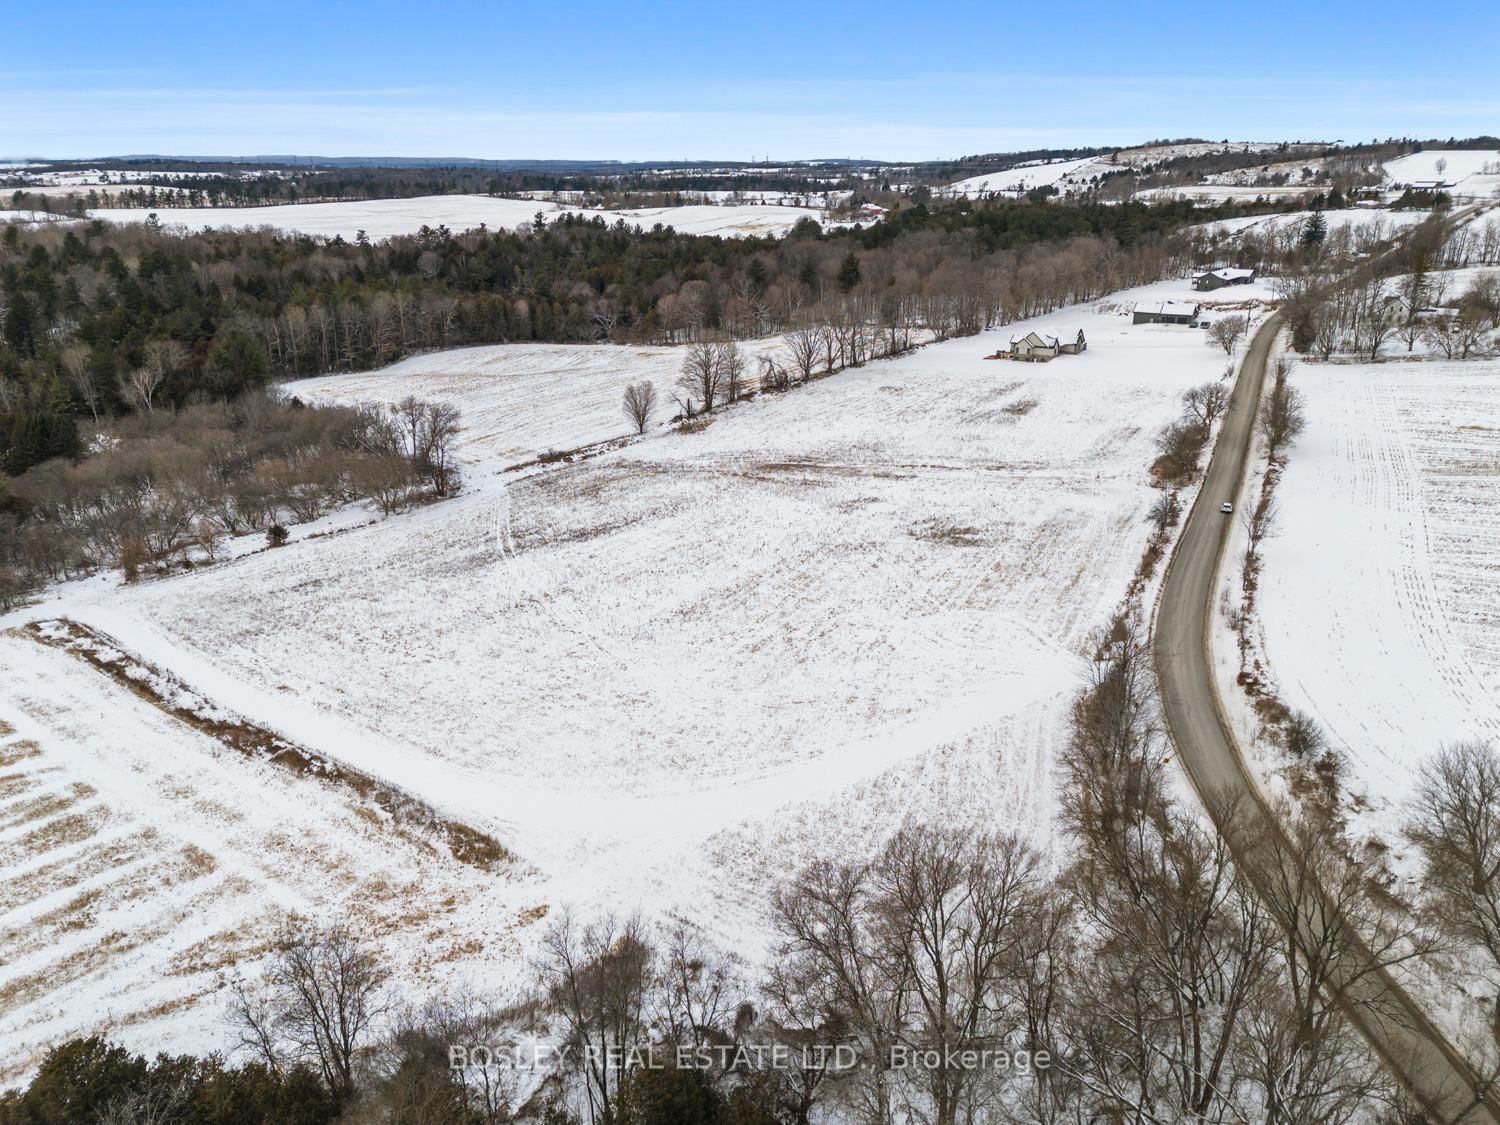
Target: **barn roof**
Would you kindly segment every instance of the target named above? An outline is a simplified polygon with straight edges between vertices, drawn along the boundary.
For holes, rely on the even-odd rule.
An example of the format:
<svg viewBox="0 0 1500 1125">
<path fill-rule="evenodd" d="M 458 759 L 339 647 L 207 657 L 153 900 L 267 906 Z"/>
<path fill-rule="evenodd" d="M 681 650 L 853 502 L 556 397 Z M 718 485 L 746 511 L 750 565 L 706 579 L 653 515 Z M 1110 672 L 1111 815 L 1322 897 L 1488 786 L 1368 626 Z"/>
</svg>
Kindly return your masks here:
<svg viewBox="0 0 1500 1125">
<path fill-rule="evenodd" d="M 1201 306 L 1195 303 L 1168 300 L 1166 301 L 1137 305 L 1134 311 L 1138 312 L 1166 316 L 1192 316 L 1196 314 Z"/>
</svg>

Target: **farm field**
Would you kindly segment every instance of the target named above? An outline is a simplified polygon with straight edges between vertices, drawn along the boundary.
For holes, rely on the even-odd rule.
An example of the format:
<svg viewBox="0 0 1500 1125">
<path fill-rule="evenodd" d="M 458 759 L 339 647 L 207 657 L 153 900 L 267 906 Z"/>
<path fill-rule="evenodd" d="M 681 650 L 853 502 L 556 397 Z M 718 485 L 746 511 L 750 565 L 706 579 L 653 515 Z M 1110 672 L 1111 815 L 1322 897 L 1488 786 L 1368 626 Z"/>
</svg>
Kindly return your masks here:
<svg viewBox="0 0 1500 1125">
<path fill-rule="evenodd" d="M 463 412 L 463 453 L 471 463 L 491 462 L 501 468 L 532 460 L 551 450 L 563 451 L 632 434 L 634 430 L 620 409 L 624 383 L 646 379 L 654 383 L 658 397 L 655 425 L 676 413 L 670 401 L 672 386 L 681 369 L 682 348 L 522 344 L 472 347 L 413 357 L 376 371 L 319 377 L 286 384 L 287 391 L 312 403 L 387 404 L 408 396 L 455 403 Z M 755 356 L 779 349 L 779 343 L 741 343 L 748 373 L 756 371 Z"/>
<path fill-rule="evenodd" d="M 224 1048 L 222 1021 L 232 982 L 252 967 L 292 916 L 323 917 L 336 910 L 358 921 L 413 987 L 422 988 L 484 971 L 517 955 L 510 931 L 530 923 L 527 878 L 517 871 L 490 873 L 462 865 L 418 836 L 391 831 L 375 809 L 324 784 L 245 758 L 155 707 L 76 657 L 14 629 L 0 634 L 0 941 L 7 953 L 0 965 L 0 1087 L 24 1075 L 48 1044 L 106 1026 L 150 1047 L 208 1050 Z"/>
<path fill-rule="evenodd" d="M 1087 157 L 1078 159 L 1023 165 L 958 181 L 944 189 L 945 194 L 960 195 L 991 193 L 1022 194 L 1041 186 L 1052 186 L 1064 181 L 1092 165 L 1100 163 L 1099 158 Z"/>
<path fill-rule="evenodd" d="M 512 229 L 532 221 L 538 212 L 555 217 L 566 211 L 649 228 L 660 222 L 684 233 L 708 235 L 782 235 L 804 216 L 822 220 L 821 210 L 760 204 L 741 206 L 690 205 L 682 207 L 592 211 L 532 200 L 463 195 L 443 195 L 413 198 L 216 208 L 106 208 L 92 212 L 93 217 L 116 223 L 144 222 L 153 213 L 164 226 L 229 229 L 266 226 L 301 234 L 353 240 L 359 231 L 376 240 L 416 232 L 424 225 L 460 231 L 485 225 L 492 229 Z"/>
<path fill-rule="evenodd" d="M 500 841 L 518 857 L 502 872 L 479 872 L 383 832 L 335 793 L 296 798 L 306 780 L 265 776 L 190 729 L 146 737 L 175 721 L 68 654 L 45 648 L 35 673 L 5 677 L 0 706 L 61 770 L 48 787 L 85 782 L 122 823 L 159 831 L 148 861 L 168 864 L 189 843 L 246 880 L 213 893 L 249 959 L 287 911 L 319 916 L 377 897 L 389 949 L 410 951 L 415 984 L 462 977 L 502 993 L 524 981 L 542 907 L 689 916 L 753 964 L 767 941 L 765 904 L 771 885 L 807 861 L 872 850 L 903 822 L 971 823 L 1022 833 L 1046 851 L 1053 843 L 1052 767 L 1090 634 L 1119 602 L 1146 541 L 1154 434 L 1177 413 L 1181 390 L 1222 373 L 1226 357 L 1190 328 L 1133 326 L 1108 303 L 937 345 L 722 410 L 702 432 L 657 431 L 589 460 L 500 472 L 530 451 L 624 433 L 606 407 L 628 380 L 671 381 L 673 352 L 596 346 L 491 348 L 421 357 L 381 372 L 297 383 L 297 392 L 367 401 L 404 391 L 459 401 L 470 419 L 468 489 L 456 499 L 173 578 L 122 588 L 109 579 L 76 583 L 3 624 L 63 617 L 93 628 L 210 701 L 317 753 L 393 785 Z M 106 958 L 34 999 L 0 1033 L 14 1054 L 60 1029 L 45 1012 L 86 1012 L 93 998 L 121 995 L 119 1035 L 142 1048 L 219 1045 L 222 966 L 178 979 L 164 969 L 212 933 L 166 933 L 145 953 Z M 6 884 L 62 862 L 51 899 L 16 902 L 0 924 L 21 925 L 88 888 L 76 854 L 26 848 L 6 853 Z M 1036 366 L 983 359 L 1013 334 L 1031 327 L 1086 330 L 1089 351 Z M 163 887 L 130 908 L 163 920 L 218 885 L 208 874 L 179 891 Z M 73 919 L 79 949 L 120 927 L 117 911 Z M 12 634 L 0 646 L 6 669 L 25 666 L 36 641 Z M 423 911 L 443 901 L 449 945 L 431 939 Z M 51 714 L 38 704 L 42 675 L 62 684 Z M 229 815 L 253 793 L 265 810 L 250 824 Z M 173 983 L 135 999 L 133 982 L 161 977 Z M 289 856 L 281 840 L 309 841 Z"/>
<path fill-rule="evenodd" d="M 1221 152 L 1254 152 L 1275 150 L 1277 145 L 1259 142 L 1212 143 L 1202 142 L 1187 142 L 1178 144 L 1148 145 L 1092 157 L 1026 163 L 1004 170 L 966 178 L 941 188 L 941 194 L 955 196 L 987 194 L 1021 195 L 1038 187 L 1051 186 L 1066 194 L 1086 189 L 1096 177 L 1103 177 L 1126 168 L 1140 168 L 1175 159 Z"/>
<path fill-rule="evenodd" d="M 1404 800 L 1420 762 L 1443 743 L 1472 738 L 1500 739 L 1500 428 L 1500 363 L 1436 362 L 1300 366 L 1295 380 L 1307 399 L 1308 428 L 1294 450 L 1277 493 L 1281 532 L 1266 545 L 1260 600 L 1266 654 L 1286 701 L 1316 717 L 1351 764 L 1351 787 L 1382 803 Z"/>
<path fill-rule="evenodd" d="M 1384 164 L 1385 175 L 1394 183 L 1408 183 L 1426 181 L 1441 181 L 1455 185 L 1450 192 L 1461 197 L 1485 197 L 1500 194 L 1500 150 L 1457 150 L 1427 149 Z M 1440 171 L 1438 165 L 1441 160 L 1443 167 Z"/>
</svg>

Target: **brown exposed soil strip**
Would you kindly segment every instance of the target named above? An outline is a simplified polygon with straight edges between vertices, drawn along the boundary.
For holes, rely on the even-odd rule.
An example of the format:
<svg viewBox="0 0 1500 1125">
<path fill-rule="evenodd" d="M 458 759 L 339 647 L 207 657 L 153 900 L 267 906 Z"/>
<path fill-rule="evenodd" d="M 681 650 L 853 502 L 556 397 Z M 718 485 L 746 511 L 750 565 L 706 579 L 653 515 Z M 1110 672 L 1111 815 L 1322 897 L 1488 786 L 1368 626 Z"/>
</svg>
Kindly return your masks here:
<svg viewBox="0 0 1500 1125">
<path fill-rule="evenodd" d="M 208 705 L 198 693 L 168 673 L 131 654 L 110 637 L 77 622 L 65 619 L 28 624 L 23 630 L 37 642 L 61 649 L 95 668 L 152 705 L 250 759 L 270 763 L 301 777 L 308 776 L 347 790 L 382 810 L 395 825 L 438 837 L 457 861 L 488 871 L 515 861 L 514 855 L 493 838 L 465 824 L 445 817 L 424 801 L 391 784 L 317 754 L 217 706 Z M 201 707 L 188 706 L 188 700 L 199 700 Z"/>
</svg>

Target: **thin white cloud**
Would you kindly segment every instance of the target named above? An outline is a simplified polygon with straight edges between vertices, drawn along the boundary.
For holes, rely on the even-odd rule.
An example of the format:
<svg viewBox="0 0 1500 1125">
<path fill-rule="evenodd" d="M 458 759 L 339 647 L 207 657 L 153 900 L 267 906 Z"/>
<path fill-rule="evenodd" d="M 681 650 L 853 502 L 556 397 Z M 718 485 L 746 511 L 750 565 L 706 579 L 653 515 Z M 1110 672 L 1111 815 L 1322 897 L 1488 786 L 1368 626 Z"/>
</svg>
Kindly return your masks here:
<svg viewBox="0 0 1500 1125">
<path fill-rule="evenodd" d="M 690 97 L 667 84 L 644 82 L 608 96 L 573 92 L 555 98 L 542 91 L 490 94 L 444 85 L 332 88 L 172 88 L 157 81 L 70 84 L 54 72 L 45 83 L 0 79 L 9 112 L 0 124 L 0 153 L 42 153 L 61 157 L 150 152 L 226 155 L 257 153 L 631 159 L 851 156 L 912 160 L 1015 148 L 1124 144 L 1165 136 L 1199 135 L 1243 139 L 1346 139 L 1397 134 L 1444 135 L 1488 131 L 1498 105 L 1490 91 L 1434 98 L 1430 89 L 1316 77 L 1278 84 L 1192 75 L 1102 77 L 1090 75 L 956 73 L 879 79 L 818 78 L 763 84 L 730 79 L 695 85 Z"/>
</svg>

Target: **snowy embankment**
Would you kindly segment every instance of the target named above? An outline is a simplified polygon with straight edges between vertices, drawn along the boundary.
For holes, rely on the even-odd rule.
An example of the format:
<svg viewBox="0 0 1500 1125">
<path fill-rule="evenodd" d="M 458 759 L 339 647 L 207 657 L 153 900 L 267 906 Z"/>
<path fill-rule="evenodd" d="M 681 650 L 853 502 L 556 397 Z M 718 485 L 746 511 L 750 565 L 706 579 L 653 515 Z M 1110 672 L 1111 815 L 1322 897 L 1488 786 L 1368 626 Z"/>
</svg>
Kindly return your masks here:
<svg viewBox="0 0 1500 1125">
<path fill-rule="evenodd" d="M 783 235 L 804 217 L 823 222 L 823 210 L 762 204 L 739 206 L 692 205 L 672 208 L 641 208 L 621 210 L 589 210 L 533 200 L 473 195 L 442 195 L 416 198 L 273 205 L 261 207 L 192 208 L 105 208 L 91 212 L 92 217 L 119 224 L 144 222 L 153 213 L 164 227 L 232 229 L 269 227 L 299 234 L 353 240 L 361 230 L 372 240 L 415 233 L 423 226 L 445 226 L 456 232 L 484 225 L 493 230 L 510 230 L 531 222 L 539 212 L 548 220 L 570 213 L 649 228 L 660 223 L 690 235 Z"/>
<path fill-rule="evenodd" d="M 248 937 L 182 979 L 171 968 L 203 935 L 175 923 L 173 896 L 76 916 L 66 948 L 103 950 L 65 973 L 38 947 L 23 970 L 0 969 L 0 990 L 25 976 L 33 989 L 0 1034 L 15 1059 L 112 1005 L 121 1038 L 142 1049 L 221 1046 L 219 981 L 238 960 L 253 961 L 283 911 L 327 916 L 373 899 L 391 909 L 369 928 L 411 992 L 464 975 L 492 995 L 526 984 L 540 906 L 685 915 L 755 964 L 764 946 L 766 896 L 776 881 L 813 858 L 867 854 L 904 822 L 972 824 L 1024 834 L 1045 851 L 1054 841 L 1051 772 L 1091 631 L 1107 619 L 1132 578 L 1147 537 L 1155 433 L 1178 414 L 1183 389 L 1221 374 L 1225 356 L 1189 327 L 1135 326 L 1101 304 L 939 345 L 725 409 L 696 434 L 654 425 L 646 437 L 587 460 L 501 473 L 510 455 L 627 432 L 606 404 L 639 377 L 669 383 L 675 356 L 660 349 L 513 347 L 430 356 L 346 383 L 318 380 L 320 396 L 412 393 L 460 400 L 470 418 L 468 490 L 455 501 L 128 589 L 101 579 L 66 587 L 33 614 L 91 625 L 206 698 L 321 754 L 388 781 L 504 842 L 523 861 L 508 875 L 455 869 L 364 823 L 339 797 L 256 772 L 82 663 L 14 634 L 0 644 L 0 718 L 22 716 L 60 784 L 86 775 L 96 802 L 172 849 L 191 841 L 237 878 L 223 924 Z M 13 833 L 0 878 L 37 878 L 36 891 L 7 905 L 4 926 L 21 926 L 91 886 L 92 844 L 67 842 L 55 856 Z M 1028 327 L 1086 330 L 1089 351 L 1035 366 L 982 358 Z M 126 928 L 130 909 L 164 919 L 148 951 L 115 958 L 102 935 Z M 512 358 L 519 375 L 485 382 Z"/>
</svg>

